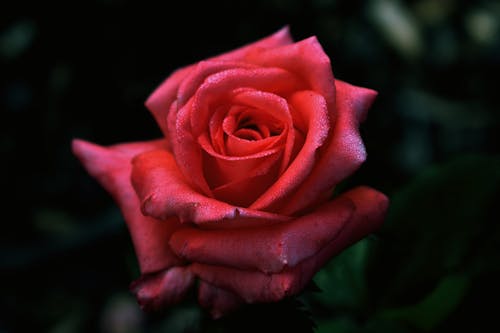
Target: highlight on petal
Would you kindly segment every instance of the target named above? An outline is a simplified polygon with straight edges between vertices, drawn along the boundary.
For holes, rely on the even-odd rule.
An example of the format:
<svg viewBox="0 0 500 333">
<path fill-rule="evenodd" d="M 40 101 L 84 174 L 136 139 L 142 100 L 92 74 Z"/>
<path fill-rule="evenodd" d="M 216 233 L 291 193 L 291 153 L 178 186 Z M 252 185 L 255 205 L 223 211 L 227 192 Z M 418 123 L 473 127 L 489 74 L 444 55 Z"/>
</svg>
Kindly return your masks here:
<svg viewBox="0 0 500 333">
<path fill-rule="evenodd" d="M 388 199 L 383 194 L 367 187 L 359 187 L 344 194 L 343 197 L 350 199 L 355 208 L 350 219 L 334 239 L 333 239 L 315 255 L 309 257 L 292 267 L 285 267 L 280 273 L 268 274 L 258 271 L 244 270 L 228 267 L 196 263 L 191 265 L 192 272 L 202 280 L 221 288 L 226 289 L 241 297 L 248 303 L 277 301 L 285 297 L 293 295 L 301 291 L 314 275 L 329 259 L 368 234 L 376 230 L 381 225 L 388 206 Z"/>
<path fill-rule="evenodd" d="M 366 158 L 365 148 L 359 133 L 359 123 L 365 116 L 366 111 L 374 100 L 376 92 L 369 89 L 356 87 L 336 79 L 336 109 L 337 115 L 328 145 L 322 148 L 320 156 L 308 177 L 300 186 L 283 208 L 283 214 L 292 215 L 303 210 L 309 206 L 314 198 L 318 197 L 324 192 L 330 190 L 341 181 L 356 171 Z"/>
<path fill-rule="evenodd" d="M 148 311 L 159 310 L 166 306 L 174 304 L 182 300 L 187 292 L 194 282 L 194 277 L 188 267 L 175 267 L 155 273 L 142 276 L 130 284 L 130 289 L 136 297 L 138 302 L 142 309 Z"/>
<path fill-rule="evenodd" d="M 234 230 L 202 230 L 195 228 L 186 228 L 173 234 L 169 242 L 172 249 L 178 256 L 191 262 L 244 269 L 258 270 L 265 273 L 279 273 L 285 266 L 293 267 L 306 258 L 314 255 L 339 234 L 344 227 L 349 221 L 354 209 L 352 201 L 341 197 L 327 204 L 310 214 L 288 222 L 267 226 Z"/>
<path fill-rule="evenodd" d="M 289 219 L 287 217 L 274 214 L 237 207 L 203 195 L 195 191 L 187 184 L 176 163 L 171 153 L 165 150 L 157 150 L 141 154 L 134 158 L 131 179 L 136 192 L 140 200 L 143 214 L 162 220 L 170 217 L 177 216 L 181 222 L 188 223 L 202 224 L 208 227 L 212 226 L 223 227 L 241 227 L 247 225 L 276 222 Z"/>
<path fill-rule="evenodd" d="M 231 312 L 239 307 L 243 302 L 241 298 L 233 293 L 223 289 L 214 286 L 204 281 L 200 281 L 199 285 L 198 296 L 198 300 L 200 305 L 204 308 L 208 309 L 213 319 L 217 319 Z"/>
<path fill-rule="evenodd" d="M 131 235 L 139 265 L 142 273 L 152 273 L 178 264 L 182 262 L 170 249 L 166 241 L 174 230 L 181 226 L 175 218 L 167 221 L 161 221 L 145 216 L 141 213 L 139 200 L 130 182 L 131 166 L 131 161 L 134 156 L 143 152 L 165 147 L 165 140 L 121 144 L 109 147 L 104 147 L 81 140 L 74 140 L 72 144 L 73 151 L 90 174 L 98 180 L 101 184 L 113 197 L 121 209 Z"/>
</svg>

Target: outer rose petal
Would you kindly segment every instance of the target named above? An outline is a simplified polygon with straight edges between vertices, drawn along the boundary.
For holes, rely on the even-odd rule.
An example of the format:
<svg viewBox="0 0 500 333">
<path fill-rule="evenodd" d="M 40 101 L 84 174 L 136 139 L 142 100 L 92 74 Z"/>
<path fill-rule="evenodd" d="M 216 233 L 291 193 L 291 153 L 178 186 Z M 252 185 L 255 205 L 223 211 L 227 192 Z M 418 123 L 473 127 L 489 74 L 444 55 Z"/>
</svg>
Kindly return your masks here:
<svg viewBox="0 0 500 333">
<path fill-rule="evenodd" d="M 165 137 L 170 141 L 168 130 L 168 124 L 167 120 L 171 104 L 175 101 L 178 88 L 186 76 L 193 70 L 193 65 L 188 67 L 179 69 L 173 72 L 150 96 L 145 103 L 146 107 L 150 110 Z"/>
<path fill-rule="evenodd" d="M 72 146 L 74 154 L 78 157 L 89 173 L 99 181 L 112 195 L 120 207 L 130 232 L 142 274 L 155 272 L 178 264 L 182 261 L 172 253 L 166 241 L 174 230 L 179 228 L 179 224 L 175 219 L 161 222 L 141 214 L 139 201 L 130 183 L 131 159 L 137 154 L 153 149 L 157 149 L 165 146 L 165 141 L 162 140 L 115 145 L 107 148 L 80 140 L 74 140 Z"/>
<path fill-rule="evenodd" d="M 145 310 L 158 310 L 162 308 L 176 303 L 183 299 L 186 293 L 194 282 L 194 277 L 188 267 L 175 267 L 156 273 L 142 276 L 131 284 L 130 288 L 136 297 L 141 308 Z"/>
<path fill-rule="evenodd" d="M 297 293 L 306 285 L 317 271 L 332 257 L 347 247 L 375 230 L 381 225 L 388 206 L 388 199 L 382 194 L 370 188 L 364 187 L 359 187 L 346 193 L 341 196 L 351 200 L 356 208 L 350 220 L 338 235 L 330 243 L 317 253 L 304 260 L 295 266 L 285 268 L 282 272 L 275 274 L 267 274 L 257 271 L 240 270 L 233 268 L 196 263 L 191 266 L 192 271 L 201 279 L 218 287 L 229 290 L 243 298 L 247 303 L 260 302 L 272 302 Z"/>
<path fill-rule="evenodd" d="M 326 99 L 328 107 L 333 114 L 332 121 L 334 120 L 335 112 L 335 85 L 329 57 L 326 55 L 316 37 L 311 37 L 296 43 L 264 51 L 250 53 L 246 58 L 246 61 L 266 67 L 276 67 L 283 68 L 292 73 L 302 78 L 308 85 L 307 89 L 315 91 L 321 95 Z"/>
<path fill-rule="evenodd" d="M 167 124 L 167 118 L 171 105 L 177 97 L 177 92 L 181 83 L 190 72 L 194 70 L 195 64 L 190 66 L 177 70 L 162 83 L 150 96 L 145 103 L 147 108 L 150 110 L 165 136 L 169 139 Z M 255 50 L 262 50 L 269 49 L 289 44 L 293 42 L 289 32 L 288 27 L 284 27 L 272 35 L 258 41 L 235 50 L 209 59 L 215 61 L 235 61 L 240 60 L 246 56 L 246 54 Z"/>
<path fill-rule="evenodd" d="M 169 217 L 176 216 L 183 222 L 202 224 L 209 227 L 214 226 L 220 228 L 229 227 L 239 227 L 249 224 L 273 223 L 290 219 L 284 216 L 258 211 L 237 207 L 202 195 L 188 186 L 183 176 L 179 170 L 171 153 L 165 150 L 156 150 L 139 155 L 133 159 L 132 183 L 142 204 L 142 210 L 144 214 L 155 217 L 161 220 Z"/>
<path fill-rule="evenodd" d="M 339 234 L 349 221 L 355 208 L 351 200 L 339 198 L 327 204 L 310 214 L 289 222 L 268 226 L 235 230 L 200 230 L 196 228 L 188 228 L 174 233 L 170 240 L 170 246 L 177 255 L 191 262 L 245 269 L 257 269 L 265 273 L 277 273 L 287 266 L 293 267 L 306 258 L 314 255 Z"/>
<path fill-rule="evenodd" d="M 360 121 L 366 116 L 366 112 L 373 102 L 377 94 L 374 90 L 354 86 L 336 79 L 336 110 L 337 116 L 328 145 L 321 152 L 321 156 L 306 180 L 299 187 L 280 212 L 286 215 L 292 215 L 308 207 L 314 199 L 320 197 L 323 192 L 331 190 L 334 186 L 354 172 L 366 160 L 366 152 L 358 129 Z"/>
</svg>

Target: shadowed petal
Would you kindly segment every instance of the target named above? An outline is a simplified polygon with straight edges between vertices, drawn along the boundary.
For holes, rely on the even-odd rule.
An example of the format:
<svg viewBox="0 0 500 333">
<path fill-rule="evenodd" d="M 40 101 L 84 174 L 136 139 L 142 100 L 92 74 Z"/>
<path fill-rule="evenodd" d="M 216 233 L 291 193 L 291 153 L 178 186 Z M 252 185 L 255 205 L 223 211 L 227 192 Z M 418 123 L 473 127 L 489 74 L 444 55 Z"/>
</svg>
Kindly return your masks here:
<svg viewBox="0 0 500 333">
<path fill-rule="evenodd" d="M 243 303 L 242 299 L 233 293 L 223 289 L 214 286 L 204 281 L 200 281 L 199 285 L 198 296 L 198 301 L 202 307 L 208 309 L 211 315 L 215 320 L 231 312 L 237 308 Z"/>
<path fill-rule="evenodd" d="M 148 311 L 155 310 L 159 310 L 166 306 L 172 305 L 182 300 L 187 292 L 194 282 L 194 277 L 188 267 L 175 267 L 153 274 L 143 275 L 138 279 L 131 283 L 130 289 L 136 297 L 138 302 L 142 309 Z"/>
</svg>

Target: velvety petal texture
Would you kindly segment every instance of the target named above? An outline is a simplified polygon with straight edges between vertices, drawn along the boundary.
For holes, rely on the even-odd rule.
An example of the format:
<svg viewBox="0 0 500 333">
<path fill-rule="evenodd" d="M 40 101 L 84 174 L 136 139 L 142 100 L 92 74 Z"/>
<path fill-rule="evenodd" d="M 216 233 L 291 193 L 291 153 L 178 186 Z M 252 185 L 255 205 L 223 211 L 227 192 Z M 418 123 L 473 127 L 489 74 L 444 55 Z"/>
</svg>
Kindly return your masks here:
<svg viewBox="0 0 500 333">
<path fill-rule="evenodd" d="M 198 280 L 198 302 L 216 318 L 225 315 L 245 303 L 272 302 L 300 292 L 318 270 L 333 256 L 379 227 L 387 210 L 388 200 L 383 194 L 367 187 L 358 187 L 331 199 L 333 188 L 357 169 L 367 157 L 358 129 L 376 96 L 376 91 L 354 86 L 334 78 L 330 61 L 315 36 L 294 44 L 286 27 L 271 36 L 233 51 L 185 67 L 174 72 L 149 97 L 146 104 L 164 134 L 164 138 L 156 141 L 128 143 L 104 147 L 81 140 L 73 140 L 73 151 L 87 170 L 114 198 L 120 207 L 131 235 L 142 274 L 130 287 L 144 310 L 158 310 L 180 301 Z"/>
</svg>

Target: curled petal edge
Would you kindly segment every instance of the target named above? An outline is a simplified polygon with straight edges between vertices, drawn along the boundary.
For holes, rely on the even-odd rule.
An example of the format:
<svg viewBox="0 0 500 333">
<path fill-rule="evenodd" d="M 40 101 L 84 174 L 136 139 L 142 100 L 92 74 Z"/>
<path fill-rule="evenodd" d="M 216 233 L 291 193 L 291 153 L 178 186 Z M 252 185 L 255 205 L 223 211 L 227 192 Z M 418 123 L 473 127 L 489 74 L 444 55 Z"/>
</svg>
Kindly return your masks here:
<svg viewBox="0 0 500 333">
<path fill-rule="evenodd" d="M 188 267 L 175 267 L 155 273 L 144 275 L 131 283 L 130 288 L 131 292 L 135 295 L 141 308 L 146 311 L 155 311 L 174 304 L 182 300 L 195 281 L 194 276 Z"/>
<path fill-rule="evenodd" d="M 173 231 L 181 227 L 180 223 L 174 218 L 164 221 L 160 221 L 143 215 L 140 210 L 140 203 L 130 182 L 131 166 L 131 160 L 136 155 L 151 150 L 165 148 L 166 144 L 164 140 L 128 143 L 105 147 L 100 146 L 83 140 L 75 139 L 72 144 L 73 153 L 77 156 L 87 171 L 109 192 L 120 207 L 131 236 L 141 271 L 145 274 L 159 271 L 183 262 L 170 249 L 166 241 Z"/>
<path fill-rule="evenodd" d="M 208 228 L 212 227 L 223 228 L 242 227 L 265 223 L 274 223 L 289 220 L 289 217 L 235 206 L 217 200 L 203 195 L 195 191 L 188 185 L 178 167 L 171 153 L 165 150 L 157 150 L 141 154 L 134 158 L 131 179 L 136 192 L 141 202 L 142 212 L 146 215 L 162 220 L 175 216 L 183 223 L 194 223 Z"/>
<path fill-rule="evenodd" d="M 274 274 L 267 274 L 257 271 L 241 270 L 233 268 L 195 263 L 191 265 L 192 272 L 202 280 L 221 288 L 228 290 L 242 298 L 248 303 L 261 302 L 273 302 L 298 293 L 310 280 L 313 276 L 329 259 L 368 234 L 378 229 L 384 219 L 388 204 L 387 196 L 368 187 L 359 187 L 345 194 L 354 204 L 356 209 L 350 220 L 336 238 L 316 254 L 304 260 L 295 266 L 285 268 L 282 272 Z"/>
<path fill-rule="evenodd" d="M 350 199 L 340 197 L 310 214 L 285 223 L 234 230 L 202 230 L 195 228 L 185 228 L 174 233 L 169 242 L 171 249 L 180 257 L 186 261 L 249 270 L 258 270 L 264 273 L 278 273 L 286 267 L 293 267 L 308 257 L 313 256 L 341 233 L 346 224 L 350 222 L 351 217 L 355 209 L 354 205 Z"/>
</svg>

